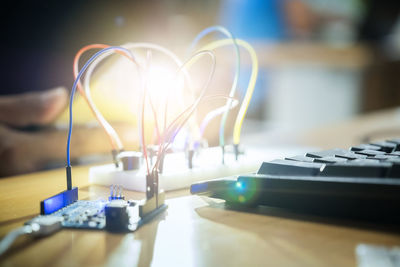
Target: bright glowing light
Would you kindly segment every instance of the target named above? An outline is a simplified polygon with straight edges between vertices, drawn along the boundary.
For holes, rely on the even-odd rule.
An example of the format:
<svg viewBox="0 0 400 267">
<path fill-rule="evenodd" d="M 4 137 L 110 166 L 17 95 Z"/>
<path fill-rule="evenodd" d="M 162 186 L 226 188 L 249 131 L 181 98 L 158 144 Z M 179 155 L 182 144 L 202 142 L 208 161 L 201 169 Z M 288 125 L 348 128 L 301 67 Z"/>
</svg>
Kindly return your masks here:
<svg viewBox="0 0 400 267">
<path fill-rule="evenodd" d="M 152 103 L 156 112 L 159 114 L 158 118 L 158 122 L 161 127 L 164 123 L 164 113 L 169 123 L 170 121 L 186 107 L 184 99 L 185 92 L 184 91 L 184 77 L 181 73 L 177 75 L 177 68 L 158 62 L 152 62 L 146 72 L 146 87 L 148 96 Z M 153 114 L 149 108 L 145 115 L 145 119 L 148 121 L 153 120 Z M 165 113 L 165 102 L 168 99 L 167 113 Z"/>
<path fill-rule="evenodd" d="M 150 95 L 155 102 L 160 101 L 158 100 L 164 101 L 168 95 L 173 98 L 174 96 L 174 92 L 177 87 L 175 79 L 175 71 L 165 66 L 159 65 L 153 65 L 149 67 L 147 74 L 147 89 Z"/>
<path fill-rule="evenodd" d="M 236 182 L 235 186 L 237 187 L 235 188 L 242 189 L 243 189 L 243 184 L 240 182 Z"/>
</svg>

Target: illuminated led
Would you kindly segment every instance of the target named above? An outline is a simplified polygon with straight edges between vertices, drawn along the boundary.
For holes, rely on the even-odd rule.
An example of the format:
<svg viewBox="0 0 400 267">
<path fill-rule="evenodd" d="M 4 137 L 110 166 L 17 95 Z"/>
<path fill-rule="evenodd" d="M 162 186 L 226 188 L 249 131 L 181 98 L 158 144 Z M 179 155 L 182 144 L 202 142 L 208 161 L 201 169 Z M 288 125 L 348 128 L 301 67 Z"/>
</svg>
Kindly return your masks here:
<svg viewBox="0 0 400 267">
<path fill-rule="evenodd" d="M 243 189 L 243 184 L 240 182 L 236 182 L 235 186 L 237 187 L 235 188 L 242 189 Z"/>
<path fill-rule="evenodd" d="M 47 199 L 46 199 L 41 202 L 41 214 L 44 215 L 50 214 L 78 200 L 78 191 L 77 187 L 75 187 L 71 189 L 73 190 L 67 190 L 60 193 Z"/>
<path fill-rule="evenodd" d="M 175 71 L 167 66 L 151 65 L 148 71 L 147 76 L 147 88 L 152 98 L 156 100 L 160 100 L 164 101 L 168 94 L 168 90 L 169 91 L 176 86 L 174 86 Z M 170 96 L 173 97 L 175 96 Z"/>
</svg>

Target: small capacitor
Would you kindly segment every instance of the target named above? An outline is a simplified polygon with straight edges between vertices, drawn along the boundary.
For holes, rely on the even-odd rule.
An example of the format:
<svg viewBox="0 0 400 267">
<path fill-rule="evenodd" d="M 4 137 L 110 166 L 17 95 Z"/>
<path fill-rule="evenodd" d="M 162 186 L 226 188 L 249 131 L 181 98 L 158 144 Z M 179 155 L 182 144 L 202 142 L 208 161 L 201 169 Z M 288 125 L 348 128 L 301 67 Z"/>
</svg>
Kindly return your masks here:
<svg viewBox="0 0 400 267">
<path fill-rule="evenodd" d="M 140 169 L 142 156 L 142 153 L 138 152 L 130 151 L 123 151 L 125 152 L 121 152 L 118 156 L 119 161 L 122 163 L 123 169 L 124 170 L 126 171 L 131 170 L 136 170 Z"/>
</svg>

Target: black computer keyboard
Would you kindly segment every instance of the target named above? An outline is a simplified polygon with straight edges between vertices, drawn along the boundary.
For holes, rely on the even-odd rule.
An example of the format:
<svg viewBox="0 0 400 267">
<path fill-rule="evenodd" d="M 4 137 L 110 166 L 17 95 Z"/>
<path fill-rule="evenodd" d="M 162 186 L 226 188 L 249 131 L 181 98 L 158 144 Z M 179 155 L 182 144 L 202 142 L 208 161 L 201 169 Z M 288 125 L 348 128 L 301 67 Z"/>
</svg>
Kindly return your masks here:
<svg viewBox="0 0 400 267">
<path fill-rule="evenodd" d="M 291 209 L 296 211 L 323 215 L 393 221 L 400 222 L 400 138 L 381 142 L 375 142 L 352 147 L 348 150 L 342 149 L 334 149 L 307 153 L 302 155 L 262 163 L 257 173 L 196 183 L 191 186 L 191 193 L 217 198 L 225 199 L 227 205 L 253 206 L 262 205 Z"/>
</svg>

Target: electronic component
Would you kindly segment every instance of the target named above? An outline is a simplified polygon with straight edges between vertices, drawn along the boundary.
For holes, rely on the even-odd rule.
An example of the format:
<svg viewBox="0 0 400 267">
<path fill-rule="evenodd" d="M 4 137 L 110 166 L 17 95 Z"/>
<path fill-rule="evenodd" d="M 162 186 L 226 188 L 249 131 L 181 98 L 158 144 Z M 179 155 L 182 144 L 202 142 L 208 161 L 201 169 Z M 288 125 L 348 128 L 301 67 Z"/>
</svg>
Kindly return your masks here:
<svg viewBox="0 0 400 267">
<path fill-rule="evenodd" d="M 47 236 L 61 229 L 62 225 L 63 218 L 58 216 L 39 216 L 24 224 L 25 225 L 10 232 L 0 241 L 0 256 L 6 252 L 10 248 L 12 244 L 19 236 L 26 235 L 31 235 L 37 237 Z"/>
<path fill-rule="evenodd" d="M 122 164 L 123 171 L 124 170 L 126 171 L 131 170 L 136 170 L 140 168 L 142 159 L 143 157 L 142 153 L 138 152 L 130 151 L 124 151 L 119 154 L 117 158 Z"/>
<path fill-rule="evenodd" d="M 109 200 L 124 200 L 125 198 L 123 194 L 123 187 L 120 185 L 111 185 L 110 188 L 110 193 Z"/>
<path fill-rule="evenodd" d="M 285 159 L 279 159 L 263 163 L 256 174 L 241 175 L 232 179 L 222 179 L 196 183 L 191 186 L 191 193 L 225 199 L 228 205 L 254 206 L 259 205 L 273 206 L 292 209 L 296 211 L 325 215 L 378 220 L 400 223 L 400 217 L 396 212 L 400 206 L 400 155 L 397 150 L 397 146 L 386 145 L 396 142 L 388 139 L 387 143 L 373 143 L 378 144 L 374 151 L 385 153 L 370 154 L 371 145 L 360 145 L 356 151 L 354 147 L 350 150 L 334 149 L 316 152 L 310 152 L 303 156 L 290 157 Z M 359 158 L 355 155 L 364 155 L 366 158 Z M 341 159 L 336 161 L 331 159 Z"/>
<path fill-rule="evenodd" d="M 103 230 L 105 226 L 104 208 L 107 202 L 104 200 L 79 200 L 72 204 L 49 215 L 44 216 L 40 216 L 37 218 L 44 217 L 57 217 L 62 219 L 61 223 L 63 228 L 93 229 Z"/>
<path fill-rule="evenodd" d="M 74 92 L 78 89 L 89 106 L 95 116 L 106 132 L 111 142 L 115 167 L 107 166 L 91 169 L 90 174 L 90 181 L 101 185 L 122 184 L 128 189 L 147 191 L 144 180 L 156 171 L 162 187 L 169 190 L 185 187 L 195 181 L 230 175 L 255 171 L 258 165 L 255 155 L 251 157 L 252 161 L 244 161 L 239 159 L 239 143 L 242 124 L 253 93 L 258 72 L 258 62 L 256 54 L 252 46 L 243 40 L 235 39 L 233 34 L 227 29 L 221 26 L 212 26 L 199 33 L 192 43 L 190 50 L 195 52 L 183 63 L 174 53 L 158 45 L 146 43 L 131 43 L 120 46 L 110 46 L 102 44 L 95 44 L 86 46 L 77 53 L 74 62 L 74 74 L 76 79 L 71 92 L 70 111 L 70 131 L 72 120 L 72 104 Z M 135 66 L 139 74 L 140 83 L 143 87 L 141 98 L 138 127 L 142 153 L 124 150 L 120 139 L 115 131 L 98 110 L 91 98 L 90 87 L 90 79 L 95 67 L 112 53 L 117 53 L 129 59 Z M 163 118 L 164 129 L 158 126 L 159 122 L 152 98 L 148 90 L 149 81 L 156 77 L 151 77 L 152 52 L 159 52 L 165 55 L 178 66 L 175 77 L 177 83 L 181 73 L 194 101 L 175 118 L 169 120 L 168 109 L 170 98 L 170 93 L 166 94 Z M 213 50 L 231 44 L 235 49 L 235 73 L 232 85 L 228 95 L 205 95 L 206 91 L 214 74 L 216 60 Z M 240 51 L 239 46 L 244 48 L 250 55 L 252 67 L 251 74 L 245 96 L 235 122 L 233 138 L 233 159 L 238 163 L 232 163 L 224 138 L 225 125 L 229 111 L 239 103 L 234 97 L 237 86 L 240 69 Z M 223 114 L 220 126 L 220 146 L 215 157 L 213 149 L 205 149 L 199 146 L 205 128 L 212 119 Z M 187 69 L 204 56 L 208 56 L 211 60 L 211 69 L 197 97 Z M 227 100 L 225 105 L 209 112 L 204 118 L 200 126 L 193 125 L 193 116 L 201 101 L 219 98 Z M 147 102 L 151 108 L 154 118 L 154 130 L 158 138 L 158 143 L 154 145 L 146 143 L 144 127 L 145 119 L 144 115 Z M 184 149 L 167 155 L 167 151 L 172 147 L 176 136 L 188 122 L 190 126 Z M 202 38 L 213 32 L 219 32 L 229 38 L 209 43 L 198 50 L 194 49 Z M 101 49 L 90 58 L 79 71 L 78 64 L 82 54 L 91 49 Z M 67 152 L 67 165 L 70 166 L 69 149 L 71 130 L 68 135 Z M 139 49 L 146 49 L 146 56 L 139 61 Z M 182 91 L 176 95 L 176 102 L 184 102 Z M 87 70 L 84 86 L 80 85 L 80 79 Z M 161 85 L 171 90 L 176 85 L 166 85 Z"/>
<path fill-rule="evenodd" d="M 128 206 L 129 206 L 127 202 L 123 200 L 113 200 L 106 204 L 105 208 L 106 228 L 108 231 L 115 232 L 126 232 L 131 227 L 130 220 L 130 215 L 128 210 Z"/>
<path fill-rule="evenodd" d="M 61 229 L 62 225 L 63 218 L 58 216 L 53 216 L 49 215 L 51 216 L 41 216 L 37 217 L 26 223 L 24 225 L 31 226 L 33 235 L 38 236 L 46 236 L 51 234 Z"/>
<path fill-rule="evenodd" d="M 137 230 L 139 227 L 146 223 L 165 210 L 168 206 L 164 204 L 164 195 L 162 191 L 159 195 L 155 195 L 147 201 L 126 201 L 122 199 L 113 199 L 109 201 L 101 200 L 78 200 L 48 215 L 41 215 L 36 217 L 25 223 L 25 225 L 10 232 L 0 242 L 0 256 L 5 253 L 12 244 L 19 236 L 26 235 L 31 235 L 35 237 L 47 236 L 63 228 L 85 229 L 98 230 L 105 230 L 113 232 L 129 232 Z M 120 186 L 115 188 L 122 190 Z M 114 197 L 113 193 L 110 198 Z"/>
<path fill-rule="evenodd" d="M 70 190 L 67 190 L 60 193 L 44 200 L 40 202 L 40 214 L 45 215 L 50 214 L 73 203 L 78 200 L 78 189 L 79 188 L 75 187 Z"/>
<path fill-rule="evenodd" d="M 40 202 L 42 215 L 35 218 L 13 236 L 34 231 L 44 235 L 55 231 L 61 227 L 72 228 L 106 230 L 116 232 L 133 231 L 165 210 L 168 206 L 164 203 L 165 195 L 161 188 L 169 190 L 185 187 L 195 181 L 234 174 L 253 172 L 259 163 L 256 159 L 262 159 L 255 153 L 251 151 L 251 157 L 239 157 L 239 143 L 242 124 L 253 93 L 258 72 L 258 62 L 254 49 L 243 40 L 235 39 L 232 33 L 222 26 L 215 26 L 206 29 L 199 34 L 192 43 L 192 50 L 206 34 L 217 31 L 225 35 L 228 39 L 213 42 L 196 51 L 183 62 L 173 53 L 162 46 L 146 43 L 136 43 L 119 46 L 111 46 L 104 44 L 91 44 L 80 49 L 75 57 L 73 68 L 75 78 L 70 95 L 68 133 L 66 155 L 66 172 L 67 190 Z M 138 119 L 138 133 L 141 148 L 140 152 L 126 151 L 117 133 L 102 115 L 93 102 L 90 91 L 90 77 L 97 64 L 113 53 L 120 54 L 133 63 L 137 71 L 141 92 Z M 112 146 L 113 165 L 94 168 L 90 171 L 90 182 L 111 185 L 109 200 L 78 200 L 78 188 L 72 186 L 71 157 L 70 151 L 73 120 L 73 102 L 76 89 L 80 92 L 95 117 L 106 133 Z M 168 90 L 164 100 L 162 119 L 163 127 L 159 127 L 159 120 L 149 87 L 153 50 L 164 54 L 176 64 L 174 84 L 161 84 L 159 89 Z M 235 49 L 236 65 L 234 79 L 229 95 L 207 95 L 206 93 L 214 75 L 216 64 L 214 49 L 232 44 Z M 239 45 L 249 52 L 252 64 L 252 70 L 245 96 L 235 121 L 233 136 L 233 150 L 229 152 L 230 146 L 226 146 L 224 138 L 225 125 L 229 111 L 240 103 L 234 98 L 240 71 L 240 56 Z M 220 126 L 220 148 L 204 148 L 199 144 L 206 143 L 202 136 L 207 125 L 214 118 L 223 114 Z M 194 90 L 193 80 L 187 70 L 202 57 L 210 58 L 210 68 L 200 90 Z M 225 105 L 209 112 L 199 127 L 195 117 L 197 109 L 203 101 L 225 98 Z M 154 131 L 157 141 L 146 142 L 145 115 L 147 103 L 150 107 L 153 117 Z M 140 201 L 126 201 L 122 191 L 122 185 L 127 188 L 146 192 L 146 198 Z M 178 134 L 187 125 L 188 130 L 184 147 L 179 150 L 175 150 L 174 142 Z M 92 55 L 79 71 L 79 59 L 83 53 L 91 49 L 102 49 Z M 174 92 L 180 110 L 168 111 L 169 102 L 172 97 L 170 93 L 175 87 L 180 89 Z M 146 48 L 146 57 L 139 59 L 137 50 Z M 81 85 L 81 79 L 85 75 L 85 86 Z M 180 86 L 180 76 L 185 78 Z M 191 92 L 184 92 L 186 85 Z M 190 98 L 191 104 L 183 103 Z"/>
<path fill-rule="evenodd" d="M 48 215 L 41 215 L 27 222 L 27 224 L 38 222 L 45 224 L 46 220 L 60 220 L 61 227 L 66 228 L 102 230 L 106 230 L 116 232 L 125 232 L 134 231 L 146 222 L 165 210 L 167 206 L 164 202 L 164 191 L 158 192 L 156 185 L 152 180 L 148 186 L 153 188 L 147 199 L 136 201 L 132 200 L 126 201 L 122 193 L 123 189 L 121 185 L 111 185 L 110 195 L 107 200 L 79 200 L 56 211 Z"/>
</svg>

